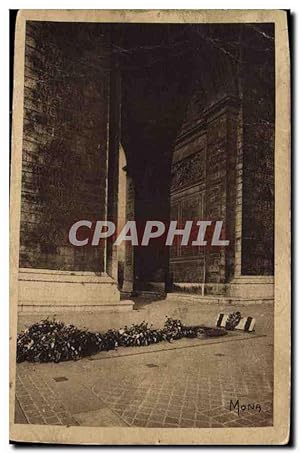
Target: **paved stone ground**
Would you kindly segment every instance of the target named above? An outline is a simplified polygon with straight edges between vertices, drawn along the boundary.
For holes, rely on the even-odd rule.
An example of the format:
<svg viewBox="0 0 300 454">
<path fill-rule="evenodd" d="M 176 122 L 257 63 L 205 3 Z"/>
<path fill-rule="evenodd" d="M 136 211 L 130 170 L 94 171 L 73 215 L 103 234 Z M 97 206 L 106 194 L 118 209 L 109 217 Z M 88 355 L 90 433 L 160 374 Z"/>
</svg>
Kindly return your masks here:
<svg viewBox="0 0 300 454">
<path fill-rule="evenodd" d="M 198 339 L 192 340 L 184 339 L 171 343 L 161 343 L 153 346 L 137 348 L 122 348 L 115 352 L 104 352 L 79 361 L 56 364 L 35 364 L 23 363 L 17 365 L 16 398 L 16 423 L 99 426 L 180 427 L 251 427 L 272 425 L 273 355 L 273 306 L 268 304 L 235 308 L 241 310 L 242 314 L 255 316 L 257 320 L 256 333 L 233 333 L 223 338 L 206 340 Z M 161 319 L 167 314 L 172 316 L 181 314 L 183 322 L 206 323 L 214 324 L 218 312 L 225 309 L 212 306 L 168 307 L 160 301 L 152 314 L 147 304 L 147 310 L 137 317 L 151 321 L 159 319 L 159 306 Z M 81 315 L 78 324 L 89 324 L 89 319 Z M 24 326 L 30 321 L 21 320 Z M 248 403 L 255 406 L 248 409 Z M 226 312 L 233 311 L 228 306 Z M 98 319 L 98 330 L 101 323 Z"/>
</svg>

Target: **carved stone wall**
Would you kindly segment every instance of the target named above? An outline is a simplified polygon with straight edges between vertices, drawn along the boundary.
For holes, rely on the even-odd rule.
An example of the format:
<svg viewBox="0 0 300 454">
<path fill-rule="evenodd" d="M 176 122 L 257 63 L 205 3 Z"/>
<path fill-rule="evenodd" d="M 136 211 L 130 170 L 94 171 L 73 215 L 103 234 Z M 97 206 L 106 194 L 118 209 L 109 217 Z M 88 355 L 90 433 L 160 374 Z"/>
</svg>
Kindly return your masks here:
<svg viewBox="0 0 300 454">
<path fill-rule="evenodd" d="M 22 176 L 22 197 L 20 251 L 20 267 L 44 269 L 98 271 L 104 271 L 104 248 L 76 248 L 68 243 L 68 232 L 71 225 L 79 219 L 105 219 L 106 202 L 107 150 L 107 128 L 109 89 L 110 55 L 109 29 L 91 24 L 73 24 L 34 22 L 27 22 L 26 30 L 25 61 L 24 126 Z"/>
<path fill-rule="evenodd" d="M 226 166 L 227 154 L 227 114 L 223 113 L 212 120 L 207 124 L 207 135 L 208 139 L 207 152 L 206 204 L 206 219 L 214 221 L 221 220 L 226 224 L 226 198 L 227 194 L 226 185 L 226 176 L 227 170 Z M 206 256 L 206 282 L 225 282 L 225 248 L 213 248 L 207 251 Z"/>
<path fill-rule="evenodd" d="M 202 178 L 205 170 L 205 155 L 203 149 L 189 156 L 184 158 L 180 161 L 176 162 L 173 166 L 172 173 L 172 185 L 171 189 L 177 191 L 182 188 L 190 186 L 193 184 L 198 184 L 200 179 Z"/>
<path fill-rule="evenodd" d="M 206 283 L 208 293 L 211 287 L 224 290 L 224 285 L 232 275 L 234 262 L 235 226 L 235 200 L 237 136 L 238 131 L 236 118 L 239 107 L 235 99 L 227 98 L 202 114 L 197 127 L 186 136 L 180 136 L 175 148 L 172 169 L 171 219 L 177 219 L 179 223 L 184 224 L 186 220 L 197 220 L 201 219 L 213 221 L 222 220 L 224 229 L 224 237 L 230 241 L 230 246 L 218 248 L 214 247 L 181 246 L 175 244 L 171 249 L 171 272 L 175 283 Z"/>
<path fill-rule="evenodd" d="M 243 213 L 242 228 L 243 232 L 242 245 L 242 275 L 274 275 L 274 151 L 275 129 L 275 92 L 274 67 L 275 63 L 274 46 L 274 24 L 266 24 L 263 29 L 264 33 L 244 34 L 244 44 L 242 74 L 243 86 Z"/>
<path fill-rule="evenodd" d="M 171 220 L 177 220 L 178 224 L 178 228 L 183 228 L 187 220 L 195 220 L 203 219 L 205 210 L 204 201 L 206 162 L 206 136 L 205 131 L 201 131 L 199 134 L 185 137 L 178 140 L 174 152 L 172 168 L 171 191 Z M 181 246 L 181 237 L 175 237 L 174 243 L 170 249 L 170 271 L 173 281 L 185 283 L 194 282 L 202 282 L 204 277 L 203 272 L 204 254 L 199 247 L 192 246 L 190 243 L 186 246 Z"/>
<path fill-rule="evenodd" d="M 205 183 L 203 187 L 204 194 L 205 218 L 211 220 L 219 219 L 224 221 L 226 239 L 230 239 L 230 246 L 223 249 L 206 251 L 204 263 L 205 273 L 198 270 L 200 276 L 205 275 L 205 283 L 225 284 L 241 276 L 266 276 L 274 274 L 274 132 L 275 110 L 274 53 L 274 26 L 270 24 L 258 24 L 254 28 L 251 24 L 247 27 L 238 25 L 230 27 L 232 34 L 227 36 L 223 27 L 213 27 L 212 34 L 221 47 L 215 46 L 211 47 L 207 41 L 201 52 L 206 56 L 205 64 L 210 65 L 210 71 L 195 71 L 193 79 L 193 94 L 187 107 L 184 120 L 180 130 L 174 152 L 173 172 L 179 172 L 173 179 L 171 202 L 174 214 L 181 218 L 176 192 L 180 190 L 184 206 L 184 191 L 197 185 L 197 154 L 192 158 L 195 145 L 201 136 L 206 136 Z M 171 269 L 177 282 L 194 282 L 195 274 L 191 269 L 188 273 L 183 272 L 183 265 L 177 265 L 177 255 L 182 252 L 178 249 L 171 254 Z M 190 264 L 186 261 L 187 270 Z"/>
</svg>

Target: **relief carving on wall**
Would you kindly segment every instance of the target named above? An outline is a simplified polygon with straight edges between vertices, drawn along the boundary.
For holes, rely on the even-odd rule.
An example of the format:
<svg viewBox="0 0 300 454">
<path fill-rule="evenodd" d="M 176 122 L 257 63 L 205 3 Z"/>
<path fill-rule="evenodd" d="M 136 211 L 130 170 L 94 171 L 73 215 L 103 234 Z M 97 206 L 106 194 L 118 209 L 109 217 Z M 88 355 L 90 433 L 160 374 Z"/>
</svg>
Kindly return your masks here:
<svg viewBox="0 0 300 454">
<path fill-rule="evenodd" d="M 185 187 L 190 186 L 197 183 L 204 178 L 205 170 L 205 158 L 204 149 L 192 155 L 187 157 L 180 161 L 173 164 L 172 171 L 172 175 L 171 190 L 175 191 Z"/>
</svg>

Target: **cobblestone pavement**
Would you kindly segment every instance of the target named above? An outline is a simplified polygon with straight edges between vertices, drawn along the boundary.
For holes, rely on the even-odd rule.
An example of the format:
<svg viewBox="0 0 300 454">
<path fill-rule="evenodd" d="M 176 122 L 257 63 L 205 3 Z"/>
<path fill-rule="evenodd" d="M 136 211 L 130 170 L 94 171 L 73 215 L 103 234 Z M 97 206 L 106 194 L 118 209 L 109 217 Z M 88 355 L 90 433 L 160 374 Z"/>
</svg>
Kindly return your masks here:
<svg viewBox="0 0 300 454">
<path fill-rule="evenodd" d="M 31 368 L 27 368 L 22 365 L 18 365 L 16 381 L 16 397 L 20 406 L 20 410 L 29 424 L 78 425 L 77 421 L 71 415 L 63 404 L 62 400 L 51 385 L 44 374 L 40 373 L 35 369 Z"/>
<path fill-rule="evenodd" d="M 100 353 L 93 357 L 74 362 L 55 364 L 34 364 L 22 363 L 17 366 L 16 394 L 18 406 L 16 413 L 16 422 L 25 422 L 36 424 L 49 424 L 72 425 L 160 427 L 251 427 L 272 425 L 273 355 L 272 305 L 261 306 L 241 310 L 257 317 L 257 329 L 255 335 L 246 333 L 229 335 L 224 338 L 205 340 L 198 339 L 194 340 L 183 339 L 172 344 L 165 343 L 150 347 L 121 349 L 117 352 L 107 353 Z M 206 318 L 216 312 L 215 308 L 207 308 Z"/>
</svg>

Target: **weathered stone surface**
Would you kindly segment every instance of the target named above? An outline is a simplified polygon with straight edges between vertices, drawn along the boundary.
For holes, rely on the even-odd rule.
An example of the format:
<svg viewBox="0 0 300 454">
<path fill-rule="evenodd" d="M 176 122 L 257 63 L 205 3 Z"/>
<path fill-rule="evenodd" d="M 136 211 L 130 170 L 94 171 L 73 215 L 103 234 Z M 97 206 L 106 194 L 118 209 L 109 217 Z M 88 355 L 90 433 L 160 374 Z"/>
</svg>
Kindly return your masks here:
<svg viewBox="0 0 300 454">
<path fill-rule="evenodd" d="M 89 218 L 94 221 L 105 214 L 105 192 L 106 182 L 108 93 L 110 43 L 108 30 L 98 25 L 88 24 L 81 26 L 74 24 L 28 22 L 26 28 L 25 73 L 24 127 L 22 180 L 22 193 L 20 267 L 91 271 L 103 271 L 103 248 L 74 248 L 68 241 L 68 229 L 76 220 Z"/>
</svg>

